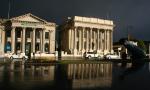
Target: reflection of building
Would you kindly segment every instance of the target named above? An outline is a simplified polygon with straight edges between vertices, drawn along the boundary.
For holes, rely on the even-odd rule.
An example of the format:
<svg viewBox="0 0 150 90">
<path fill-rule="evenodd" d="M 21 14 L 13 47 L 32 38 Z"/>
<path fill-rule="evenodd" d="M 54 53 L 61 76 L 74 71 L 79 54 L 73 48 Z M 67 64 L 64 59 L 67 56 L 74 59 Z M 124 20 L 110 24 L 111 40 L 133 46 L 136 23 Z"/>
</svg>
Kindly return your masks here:
<svg viewBox="0 0 150 90">
<path fill-rule="evenodd" d="M 75 16 L 72 18 L 68 18 L 68 20 L 63 24 L 61 28 L 62 28 L 62 47 L 63 51 L 67 52 L 68 54 L 81 55 L 86 51 L 95 51 L 99 53 L 105 53 L 103 54 L 110 53 L 112 50 L 112 42 L 113 28 L 114 26 L 113 21 L 109 20 L 105 20 L 96 18 L 91 18 L 85 17 Z"/>
<path fill-rule="evenodd" d="M 11 81 L 18 80 L 26 81 L 27 79 L 25 78 L 28 78 L 30 80 L 36 80 L 37 82 L 37 80 L 41 81 L 39 80 L 45 81 L 54 80 L 55 68 L 55 66 L 53 65 L 45 66 L 29 65 L 19 64 L 15 62 L 13 62 L 10 64 L 10 68 L 9 69 L 11 70 L 10 75 L 10 79 Z M 18 70 L 18 73 L 15 73 L 16 70 Z M 5 69 L 4 67 L 3 69 Z M 19 77 L 16 77 L 17 76 Z"/>
<path fill-rule="evenodd" d="M 11 52 L 13 53 L 19 51 L 23 53 L 24 53 L 30 49 L 32 53 L 33 52 L 53 53 L 55 50 L 55 23 L 51 23 L 37 17 L 29 13 L 24 15 L 12 18 L 8 20 L 1 20 L 0 25 L 1 42 L 2 44 L 3 50 L 0 50 L 4 53 Z"/>
<path fill-rule="evenodd" d="M 73 79 L 73 84 L 72 84 L 73 86 L 72 87 L 76 89 L 89 88 L 101 87 L 102 88 L 107 87 L 111 87 L 112 81 L 112 64 L 110 63 L 98 63 L 100 64 L 96 63 L 98 64 L 68 64 L 68 77 L 69 79 Z"/>
</svg>

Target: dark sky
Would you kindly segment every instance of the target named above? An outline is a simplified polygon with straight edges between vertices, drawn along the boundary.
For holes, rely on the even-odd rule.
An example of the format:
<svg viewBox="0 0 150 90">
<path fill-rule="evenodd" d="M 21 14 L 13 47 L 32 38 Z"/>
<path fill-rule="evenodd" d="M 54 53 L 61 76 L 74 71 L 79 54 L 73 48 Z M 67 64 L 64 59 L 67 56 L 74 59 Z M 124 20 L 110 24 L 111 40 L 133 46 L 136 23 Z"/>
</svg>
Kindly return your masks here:
<svg viewBox="0 0 150 90">
<path fill-rule="evenodd" d="M 113 20 L 116 26 L 114 29 L 114 41 L 116 41 L 120 39 L 121 38 L 126 36 L 128 31 L 133 37 L 134 37 L 138 39 L 145 40 L 150 40 L 150 0 L 11 0 L 11 10 L 10 15 L 11 17 L 16 16 L 18 16 L 27 13 L 31 13 L 39 17 L 48 21 L 56 21 L 57 24 L 59 24 L 65 17 L 78 15 L 81 16 L 87 16 Z M 8 0 L 1 0 L 0 3 L 0 17 L 3 18 L 7 18 L 8 4 Z"/>
</svg>

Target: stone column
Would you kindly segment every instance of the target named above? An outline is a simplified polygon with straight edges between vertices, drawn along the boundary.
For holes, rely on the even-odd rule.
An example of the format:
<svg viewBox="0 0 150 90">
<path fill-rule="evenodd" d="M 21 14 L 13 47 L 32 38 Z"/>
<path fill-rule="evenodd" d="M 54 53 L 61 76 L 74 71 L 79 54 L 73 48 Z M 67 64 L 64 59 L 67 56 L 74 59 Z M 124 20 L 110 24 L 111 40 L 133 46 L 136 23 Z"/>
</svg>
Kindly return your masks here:
<svg viewBox="0 0 150 90">
<path fill-rule="evenodd" d="M 85 28 L 83 26 L 82 37 L 82 55 L 85 51 L 84 44 L 84 39 L 85 35 L 84 37 L 85 33 Z"/>
<path fill-rule="evenodd" d="M 42 44 L 43 48 L 42 51 L 44 54 L 45 50 L 45 29 L 43 29 L 43 46 Z"/>
<path fill-rule="evenodd" d="M 106 44 L 107 40 L 107 35 L 106 37 L 107 34 L 105 29 L 105 52 L 107 48 L 107 42 Z"/>
<path fill-rule="evenodd" d="M 109 40 L 110 42 L 110 37 L 109 30 L 107 32 L 107 50 L 110 51 L 110 43 Z"/>
<path fill-rule="evenodd" d="M 90 28 L 90 51 L 92 51 L 92 28 Z"/>
<path fill-rule="evenodd" d="M 111 53 L 111 30 L 109 30 L 109 50 Z"/>
<path fill-rule="evenodd" d="M 77 41 L 76 43 L 77 37 L 76 39 L 77 35 L 77 27 L 75 27 L 74 32 L 74 55 L 78 54 L 77 53 Z"/>
<path fill-rule="evenodd" d="M 104 30 L 104 53 L 106 49 L 106 30 Z"/>
<path fill-rule="evenodd" d="M 3 47 L 2 40 L 2 36 L 3 32 L 2 34 L 3 29 L 2 31 L 1 27 L 0 25 L 0 53 L 1 55 L 3 50 L 1 49 L 3 48 L 2 45 Z"/>
<path fill-rule="evenodd" d="M 104 31 L 101 30 L 101 50 L 104 51 L 104 42 L 105 44 L 104 39 Z"/>
<path fill-rule="evenodd" d="M 96 33 L 94 29 L 93 33 L 94 31 L 94 36 L 93 40 L 94 44 L 94 52 L 96 49 L 96 45 L 97 47 L 96 42 Z"/>
<path fill-rule="evenodd" d="M 99 28 L 99 51 L 103 50 L 102 49 L 102 47 L 101 43 L 102 39 L 101 30 Z"/>
<path fill-rule="evenodd" d="M 40 52 L 43 52 L 43 46 L 42 39 L 43 41 L 42 34 L 43 34 L 41 29 L 40 34 Z"/>
<path fill-rule="evenodd" d="M 113 46 L 113 34 L 111 29 L 110 34 L 110 49 L 112 54 L 113 50 L 113 48 L 112 50 Z"/>
<path fill-rule="evenodd" d="M 108 34 L 106 29 L 106 51 L 108 48 Z"/>
<path fill-rule="evenodd" d="M 2 31 L 2 38 L 1 36 L 2 42 L 2 53 L 4 53 L 5 43 L 5 37 L 6 39 L 5 35 L 5 31 L 3 29 Z"/>
<path fill-rule="evenodd" d="M 22 53 L 25 53 L 25 37 L 26 33 L 25 35 L 25 29 L 27 28 L 23 28 L 22 33 Z"/>
<path fill-rule="evenodd" d="M 73 50 L 74 46 L 73 48 L 74 42 L 74 31 L 75 30 L 71 29 L 72 34 L 71 38 L 72 36 L 71 43 L 71 53 L 73 53 Z"/>
<path fill-rule="evenodd" d="M 97 31 L 97 47 L 98 53 L 100 48 L 100 43 L 99 39 L 100 37 L 99 32 L 99 28 Z"/>
<path fill-rule="evenodd" d="M 51 49 L 52 45 L 51 45 L 53 41 L 50 39 L 52 39 L 51 36 L 51 32 L 53 31 L 49 30 L 49 52 L 51 52 Z"/>
<path fill-rule="evenodd" d="M 13 27 L 11 31 L 11 52 L 14 53 L 15 51 L 15 27 Z"/>
<path fill-rule="evenodd" d="M 80 28 L 79 31 L 79 40 L 78 38 L 79 42 L 79 52 L 81 55 L 82 43 L 82 33 Z"/>
<path fill-rule="evenodd" d="M 86 52 L 88 52 L 89 48 L 89 30 L 86 30 L 86 37 L 87 35 L 86 40 Z"/>
<path fill-rule="evenodd" d="M 69 51 L 71 48 L 71 41 L 72 37 L 71 33 L 72 35 L 71 30 L 70 28 L 69 31 L 68 37 L 69 41 L 68 40 L 69 44 L 68 42 L 69 46 Z"/>
<path fill-rule="evenodd" d="M 32 52 L 36 53 L 35 52 L 35 32 L 36 28 L 33 28 L 33 32 L 32 43 Z"/>
</svg>

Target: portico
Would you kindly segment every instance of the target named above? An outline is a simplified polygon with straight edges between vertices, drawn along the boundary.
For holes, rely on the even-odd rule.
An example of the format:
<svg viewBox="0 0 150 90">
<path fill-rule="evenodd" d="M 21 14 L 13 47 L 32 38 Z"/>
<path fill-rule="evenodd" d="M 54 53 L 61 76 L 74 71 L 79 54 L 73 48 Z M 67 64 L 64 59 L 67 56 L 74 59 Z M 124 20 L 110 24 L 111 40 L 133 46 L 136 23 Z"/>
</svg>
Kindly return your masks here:
<svg viewBox="0 0 150 90">
<path fill-rule="evenodd" d="M 56 25 L 55 23 L 51 23 L 37 17 L 29 13 L 18 17 L 11 18 L 11 19 L 4 22 L 5 26 L 4 30 L 2 32 L 2 37 L 6 37 L 5 38 L 2 43 L 2 44 L 4 47 L 4 53 L 9 53 L 7 52 L 15 53 L 19 52 L 24 53 L 28 52 L 33 53 L 54 53 L 55 51 L 55 29 Z"/>
<path fill-rule="evenodd" d="M 85 52 L 91 51 L 89 52 L 95 52 L 103 54 L 110 53 L 112 52 L 112 40 L 113 30 L 114 24 L 113 26 L 113 21 L 109 20 L 105 20 L 96 18 L 92 18 L 76 16 L 71 19 L 68 19 L 68 20 L 64 26 L 63 31 L 62 38 L 62 46 L 63 50 L 67 52 L 68 54 L 81 55 Z M 65 43 L 63 43 L 64 42 L 65 40 Z"/>
</svg>

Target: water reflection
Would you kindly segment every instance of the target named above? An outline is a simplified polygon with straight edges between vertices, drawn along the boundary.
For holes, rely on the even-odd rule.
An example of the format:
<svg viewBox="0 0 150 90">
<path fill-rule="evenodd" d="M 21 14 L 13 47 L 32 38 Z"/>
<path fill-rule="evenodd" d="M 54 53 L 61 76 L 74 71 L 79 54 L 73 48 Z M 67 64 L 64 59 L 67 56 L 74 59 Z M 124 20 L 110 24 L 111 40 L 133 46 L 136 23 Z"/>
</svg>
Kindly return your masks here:
<svg viewBox="0 0 150 90">
<path fill-rule="evenodd" d="M 38 80 L 54 80 L 54 69 L 55 71 L 54 67 L 56 66 L 52 65 L 48 66 L 44 66 L 28 65 L 24 65 L 23 63 L 19 63 L 15 64 L 16 63 L 11 63 L 10 66 L 6 66 L 11 69 L 7 69 L 10 70 L 10 79 L 11 81 L 20 80 L 24 80 L 22 81 L 27 80 L 33 81 Z"/>
<path fill-rule="evenodd" d="M 122 68 L 126 68 L 120 76 L 120 78 L 122 81 L 125 77 L 126 76 L 136 72 L 142 68 L 145 64 L 145 63 L 144 59 L 136 59 L 134 60 L 133 58 L 131 65 L 132 63 L 131 67 L 126 67 L 127 63 L 125 62 L 122 63 Z"/>
<path fill-rule="evenodd" d="M 21 87 L 27 89 L 36 89 L 41 88 L 41 86 L 36 86 L 38 85 L 43 83 L 40 82 L 45 82 L 45 88 L 50 88 L 48 89 L 54 88 L 52 89 L 57 89 L 61 88 L 66 90 L 75 89 L 93 88 L 98 87 L 111 87 L 112 75 L 112 65 L 111 63 L 107 63 L 89 64 L 54 64 L 46 66 L 27 65 L 24 64 L 19 62 L 13 62 L 9 65 L 1 66 L 0 69 L 0 86 L 4 87 L 1 89 L 5 89 L 6 87 L 18 89 L 18 88 L 20 89 Z M 25 84 L 29 85 L 29 87 L 22 86 Z M 39 87 L 37 88 L 35 86 Z M 15 83 L 18 82 L 20 83 Z M 52 83 L 47 83 L 50 82 Z"/>
<path fill-rule="evenodd" d="M 149 90 L 150 88 L 149 83 L 150 79 L 149 64 L 150 63 L 146 62 L 142 59 L 135 59 L 137 60 L 132 60 L 132 62 L 130 63 L 125 63 L 127 64 L 122 66 L 122 63 L 120 63 L 120 65 L 115 66 L 117 65 L 113 64 L 115 65 L 113 69 L 114 74 L 113 72 L 112 86 L 111 89 L 116 90 L 142 90 L 140 89 Z"/>
<path fill-rule="evenodd" d="M 81 89 L 85 90 L 89 89 L 101 90 L 99 89 L 116 90 L 122 90 L 122 88 L 126 88 L 131 89 L 131 88 L 135 89 L 135 87 L 130 87 L 133 86 L 139 86 L 149 88 L 146 90 L 150 89 L 149 85 L 148 84 L 150 80 L 149 65 L 149 63 L 134 62 L 130 63 L 114 63 L 108 62 L 88 63 L 68 64 L 60 64 L 40 65 L 32 65 L 24 64 L 20 62 L 12 62 L 11 64 L 0 66 L 0 90 L 4 90 L 8 89 L 15 90 L 39 90 L 43 89 L 46 90 L 65 89 L 63 90 Z M 144 81 L 144 85 L 142 84 Z"/>
<path fill-rule="evenodd" d="M 68 67 L 68 78 L 72 79 L 73 80 L 72 83 L 73 83 L 72 86 L 74 88 L 89 88 L 104 87 L 111 87 L 112 75 L 112 64 L 110 63 L 101 63 L 97 64 L 69 64 Z"/>
</svg>

